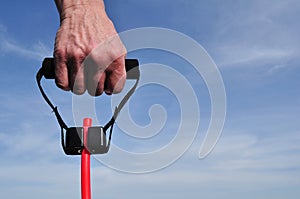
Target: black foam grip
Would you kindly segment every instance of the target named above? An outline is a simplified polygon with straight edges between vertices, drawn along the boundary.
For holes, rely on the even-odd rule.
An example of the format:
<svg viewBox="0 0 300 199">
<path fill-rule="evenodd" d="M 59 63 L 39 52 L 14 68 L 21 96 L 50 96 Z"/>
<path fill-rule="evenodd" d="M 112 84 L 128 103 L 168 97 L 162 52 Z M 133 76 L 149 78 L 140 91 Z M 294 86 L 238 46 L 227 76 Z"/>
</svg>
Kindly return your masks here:
<svg viewBox="0 0 300 199">
<path fill-rule="evenodd" d="M 55 77 L 54 59 L 52 58 L 45 58 L 43 61 L 42 65 L 44 77 L 47 79 L 54 79 Z"/>
<path fill-rule="evenodd" d="M 137 76 L 139 76 L 139 63 L 137 59 L 125 59 L 125 66 L 127 74 L 127 79 L 136 79 Z M 44 76 L 47 79 L 54 79 L 55 77 L 55 71 L 54 58 L 45 58 L 43 61 L 42 65 Z M 135 70 L 132 70 L 133 69 Z"/>
</svg>

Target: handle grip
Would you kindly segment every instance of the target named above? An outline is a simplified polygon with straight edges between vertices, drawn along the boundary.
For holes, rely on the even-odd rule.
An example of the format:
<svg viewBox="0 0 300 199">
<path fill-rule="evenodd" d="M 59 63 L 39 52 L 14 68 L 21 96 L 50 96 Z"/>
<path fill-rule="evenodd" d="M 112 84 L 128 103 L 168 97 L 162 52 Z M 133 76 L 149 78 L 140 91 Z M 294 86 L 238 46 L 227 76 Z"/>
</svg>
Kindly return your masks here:
<svg viewBox="0 0 300 199">
<path fill-rule="evenodd" d="M 137 59 L 125 59 L 125 66 L 127 74 L 127 79 L 137 79 L 137 75 L 138 77 L 140 73 L 139 68 L 139 63 Z M 44 76 L 47 79 L 54 79 L 55 77 L 55 71 L 54 58 L 45 58 L 43 61 L 42 65 Z M 131 71 L 133 72 L 128 72 Z M 135 69 L 133 70 L 131 69 Z"/>
</svg>

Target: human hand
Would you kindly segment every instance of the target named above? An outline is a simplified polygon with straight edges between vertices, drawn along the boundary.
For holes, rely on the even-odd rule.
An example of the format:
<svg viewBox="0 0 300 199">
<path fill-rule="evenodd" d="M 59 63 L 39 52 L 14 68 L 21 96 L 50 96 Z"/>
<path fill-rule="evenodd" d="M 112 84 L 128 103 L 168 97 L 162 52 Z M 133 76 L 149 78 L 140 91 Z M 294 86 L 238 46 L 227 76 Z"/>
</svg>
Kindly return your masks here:
<svg viewBox="0 0 300 199">
<path fill-rule="evenodd" d="M 56 0 L 57 6 L 60 13 L 61 24 L 56 36 L 54 52 L 55 72 L 57 86 L 64 90 L 70 90 L 76 94 L 82 94 L 87 90 L 90 95 L 95 96 L 99 96 L 104 92 L 107 94 L 120 93 L 125 83 L 126 75 L 124 59 L 126 54 L 126 50 L 117 34 L 113 24 L 106 14 L 103 1 L 101 0 L 66 0 L 62 1 Z"/>
</svg>

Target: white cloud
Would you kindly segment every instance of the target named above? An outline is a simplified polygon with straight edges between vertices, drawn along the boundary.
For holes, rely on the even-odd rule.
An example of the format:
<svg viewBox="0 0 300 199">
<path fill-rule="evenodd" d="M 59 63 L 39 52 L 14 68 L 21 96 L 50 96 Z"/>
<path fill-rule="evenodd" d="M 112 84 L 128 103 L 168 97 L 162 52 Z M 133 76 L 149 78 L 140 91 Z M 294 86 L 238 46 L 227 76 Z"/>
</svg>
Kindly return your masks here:
<svg viewBox="0 0 300 199">
<path fill-rule="evenodd" d="M 270 76 L 271 75 L 274 73 L 278 72 L 280 70 L 285 68 L 287 66 L 284 64 L 277 64 L 275 65 L 268 70 L 267 72 Z"/>
<path fill-rule="evenodd" d="M 106 197 L 118 198 L 142 197 L 146 199 L 155 197 L 157 192 L 160 197 L 166 195 L 173 198 L 181 198 L 185 196 L 188 198 L 198 198 L 200 193 L 203 197 L 220 198 L 219 191 L 229 193 L 233 190 L 239 190 L 238 194 L 230 198 L 245 198 L 243 194 L 248 192 L 257 195 L 256 198 L 264 198 L 273 194 L 269 190 L 275 190 L 279 188 L 298 186 L 300 181 L 298 181 L 299 171 L 294 169 L 300 167 L 300 161 L 296 159 L 300 152 L 300 148 L 298 144 L 300 138 L 298 133 L 275 134 L 272 138 L 267 137 L 262 140 L 250 133 L 242 132 L 227 136 L 225 131 L 214 152 L 204 160 L 197 160 L 197 152 L 198 148 L 195 146 L 181 159 L 166 169 L 153 173 L 142 175 L 130 175 L 107 170 L 106 168 L 96 166 L 94 176 L 94 186 L 100 188 L 95 190 L 95 195 L 102 195 L 106 189 Z M 261 188 L 266 190 L 265 194 L 260 193 Z M 118 187 L 118 191 L 114 191 L 114 187 Z M 291 196 L 296 199 L 296 194 Z"/>
<path fill-rule="evenodd" d="M 280 69 L 290 67 L 289 61 L 297 58 L 300 49 L 298 45 L 299 41 L 299 31 L 300 29 L 295 26 L 296 22 L 294 18 L 296 14 L 296 8 L 299 7 L 299 2 L 293 0 L 291 1 L 276 1 L 276 3 L 270 3 L 270 1 L 256 1 L 244 2 L 241 4 L 236 4 L 235 7 L 239 9 L 235 12 L 228 12 L 228 10 L 223 11 L 219 14 L 222 16 L 216 24 L 215 35 L 216 40 L 214 43 L 213 52 L 216 62 L 219 66 L 250 67 L 265 67 L 268 74 L 276 72 L 279 67 L 274 67 L 280 65 Z"/>
<path fill-rule="evenodd" d="M 48 125 L 48 133 L 43 135 L 44 130 L 40 129 L 42 124 L 33 123 L 29 123 L 22 122 L 24 123 L 19 124 L 15 127 L 9 127 L 5 129 L 5 131 L 0 132 L 0 145 L 2 149 L 7 152 L 2 156 L 9 160 L 13 160 L 13 162 L 20 163 L 23 161 L 38 161 L 38 159 L 46 159 L 48 161 L 55 159 L 55 156 L 60 153 L 59 139 L 53 139 L 53 135 L 59 130 L 53 126 Z M 59 134 L 57 132 L 57 138 L 59 138 Z"/>
<path fill-rule="evenodd" d="M 200 191 L 204 197 L 219 198 L 219 194 L 210 190 L 229 192 L 233 189 L 238 189 L 244 193 L 249 191 L 249 185 L 253 193 L 258 194 L 257 198 L 265 198 L 263 194 L 258 195 L 260 188 L 274 189 L 285 187 L 298 186 L 299 171 L 295 169 L 300 167 L 299 155 L 300 151 L 299 143 L 300 139 L 299 132 L 286 132 L 282 134 L 274 133 L 273 137 L 265 137 L 261 138 L 246 131 L 231 133 L 229 129 L 224 132 L 214 151 L 206 158 L 202 160 L 197 159 L 198 146 L 196 142 L 186 155 L 169 167 L 154 173 L 139 175 L 124 174 L 104 167 L 92 158 L 92 169 L 93 193 L 95 197 L 116 198 L 123 198 L 142 197 L 146 199 L 165 196 L 175 198 L 180 198 L 184 195 L 189 198 L 198 198 Z M 79 185 L 80 158 L 64 156 L 56 139 L 52 135 L 42 133 L 38 134 L 28 125 L 21 133 L 0 136 L 0 146 L 14 146 L 7 151 L 12 161 L 6 165 L 4 161 L 0 165 L 0 182 L 1 186 L 8 182 L 15 182 L 2 192 L 2 196 L 8 196 L 12 193 L 17 192 L 14 198 L 20 197 L 17 193 L 27 197 L 31 196 L 34 191 L 36 197 L 42 197 L 46 199 L 56 197 L 80 197 Z M 31 159 L 21 158 L 23 153 L 26 158 L 32 153 Z M 241 194 L 232 198 L 242 198 Z M 3 148 L 2 152 L 7 153 Z"/>
<path fill-rule="evenodd" d="M 258 139 L 256 135 L 250 134 L 234 134 L 230 136 L 223 137 L 220 142 L 217 146 L 214 153 L 216 159 L 219 159 L 213 167 L 218 170 L 229 170 L 234 171 L 241 170 L 245 170 L 257 172 L 265 171 L 280 170 L 288 170 L 300 167 L 300 161 L 296 159 L 300 152 L 300 145 L 299 147 L 300 136 L 299 132 L 287 133 L 282 134 L 274 134 L 273 137 L 266 137 Z"/>
<path fill-rule="evenodd" d="M 15 55 L 31 59 L 39 61 L 45 57 L 47 56 L 51 56 L 51 50 L 44 45 L 43 43 L 39 42 L 32 47 L 31 47 L 28 49 L 23 46 L 22 45 L 11 42 L 4 38 L 1 38 L 1 50 L 2 52 L 15 54 Z"/>
<path fill-rule="evenodd" d="M 270 48 L 259 48 L 248 46 L 244 44 L 238 45 L 230 45 L 230 44 L 227 46 L 223 46 L 218 48 L 218 52 L 219 51 L 222 58 L 221 58 L 219 62 L 218 62 L 220 66 L 235 66 L 242 67 L 247 66 L 254 67 L 261 66 L 265 64 L 276 63 L 281 63 L 287 61 L 293 57 L 295 53 L 289 50 Z M 280 65 L 283 67 L 286 65 Z"/>
<path fill-rule="evenodd" d="M 0 24 L 0 34 L 4 33 L 8 30 L 6 28 L 3 24 Z"/>
<path fill-rule="evenodd" d="M 2 24 L 0 24 L 0 50 L 1 54 L 5 54 L 8 53 L 16 55 L 22 57 L 39 61 L 45 57 L 47 56 L 51 56 L 52 54 L 52 50 L 40 41 L 39 41 L 31 46 L 30 47 L 26 47 L 22 44 L 14 39 L 9 37 L 9 32 L 7 32 L 7 28 Z"/>
</svg>

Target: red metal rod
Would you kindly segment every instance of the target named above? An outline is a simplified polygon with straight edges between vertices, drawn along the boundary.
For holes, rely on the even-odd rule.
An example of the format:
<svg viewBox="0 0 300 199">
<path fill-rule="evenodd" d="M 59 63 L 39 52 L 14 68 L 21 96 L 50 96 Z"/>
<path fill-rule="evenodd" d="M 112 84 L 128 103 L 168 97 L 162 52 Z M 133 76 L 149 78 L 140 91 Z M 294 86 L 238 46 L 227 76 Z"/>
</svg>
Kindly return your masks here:
<svg viewBox="0 0 300 199">
<path fill-rule="evenodd" d="M 84 148 L 81 155 L 81 189 L 82 199 L 91 199 L 91 195 L 90 176 L 90 155 L 89 151 L 85 148 Z M 90 118 L 84 118 L 83 122 L 84 136 L 84 144 L 86 147 L 86 142 L 87 138 L 88 128 L 92 126 L 92 119 Z"/>
</svg>

